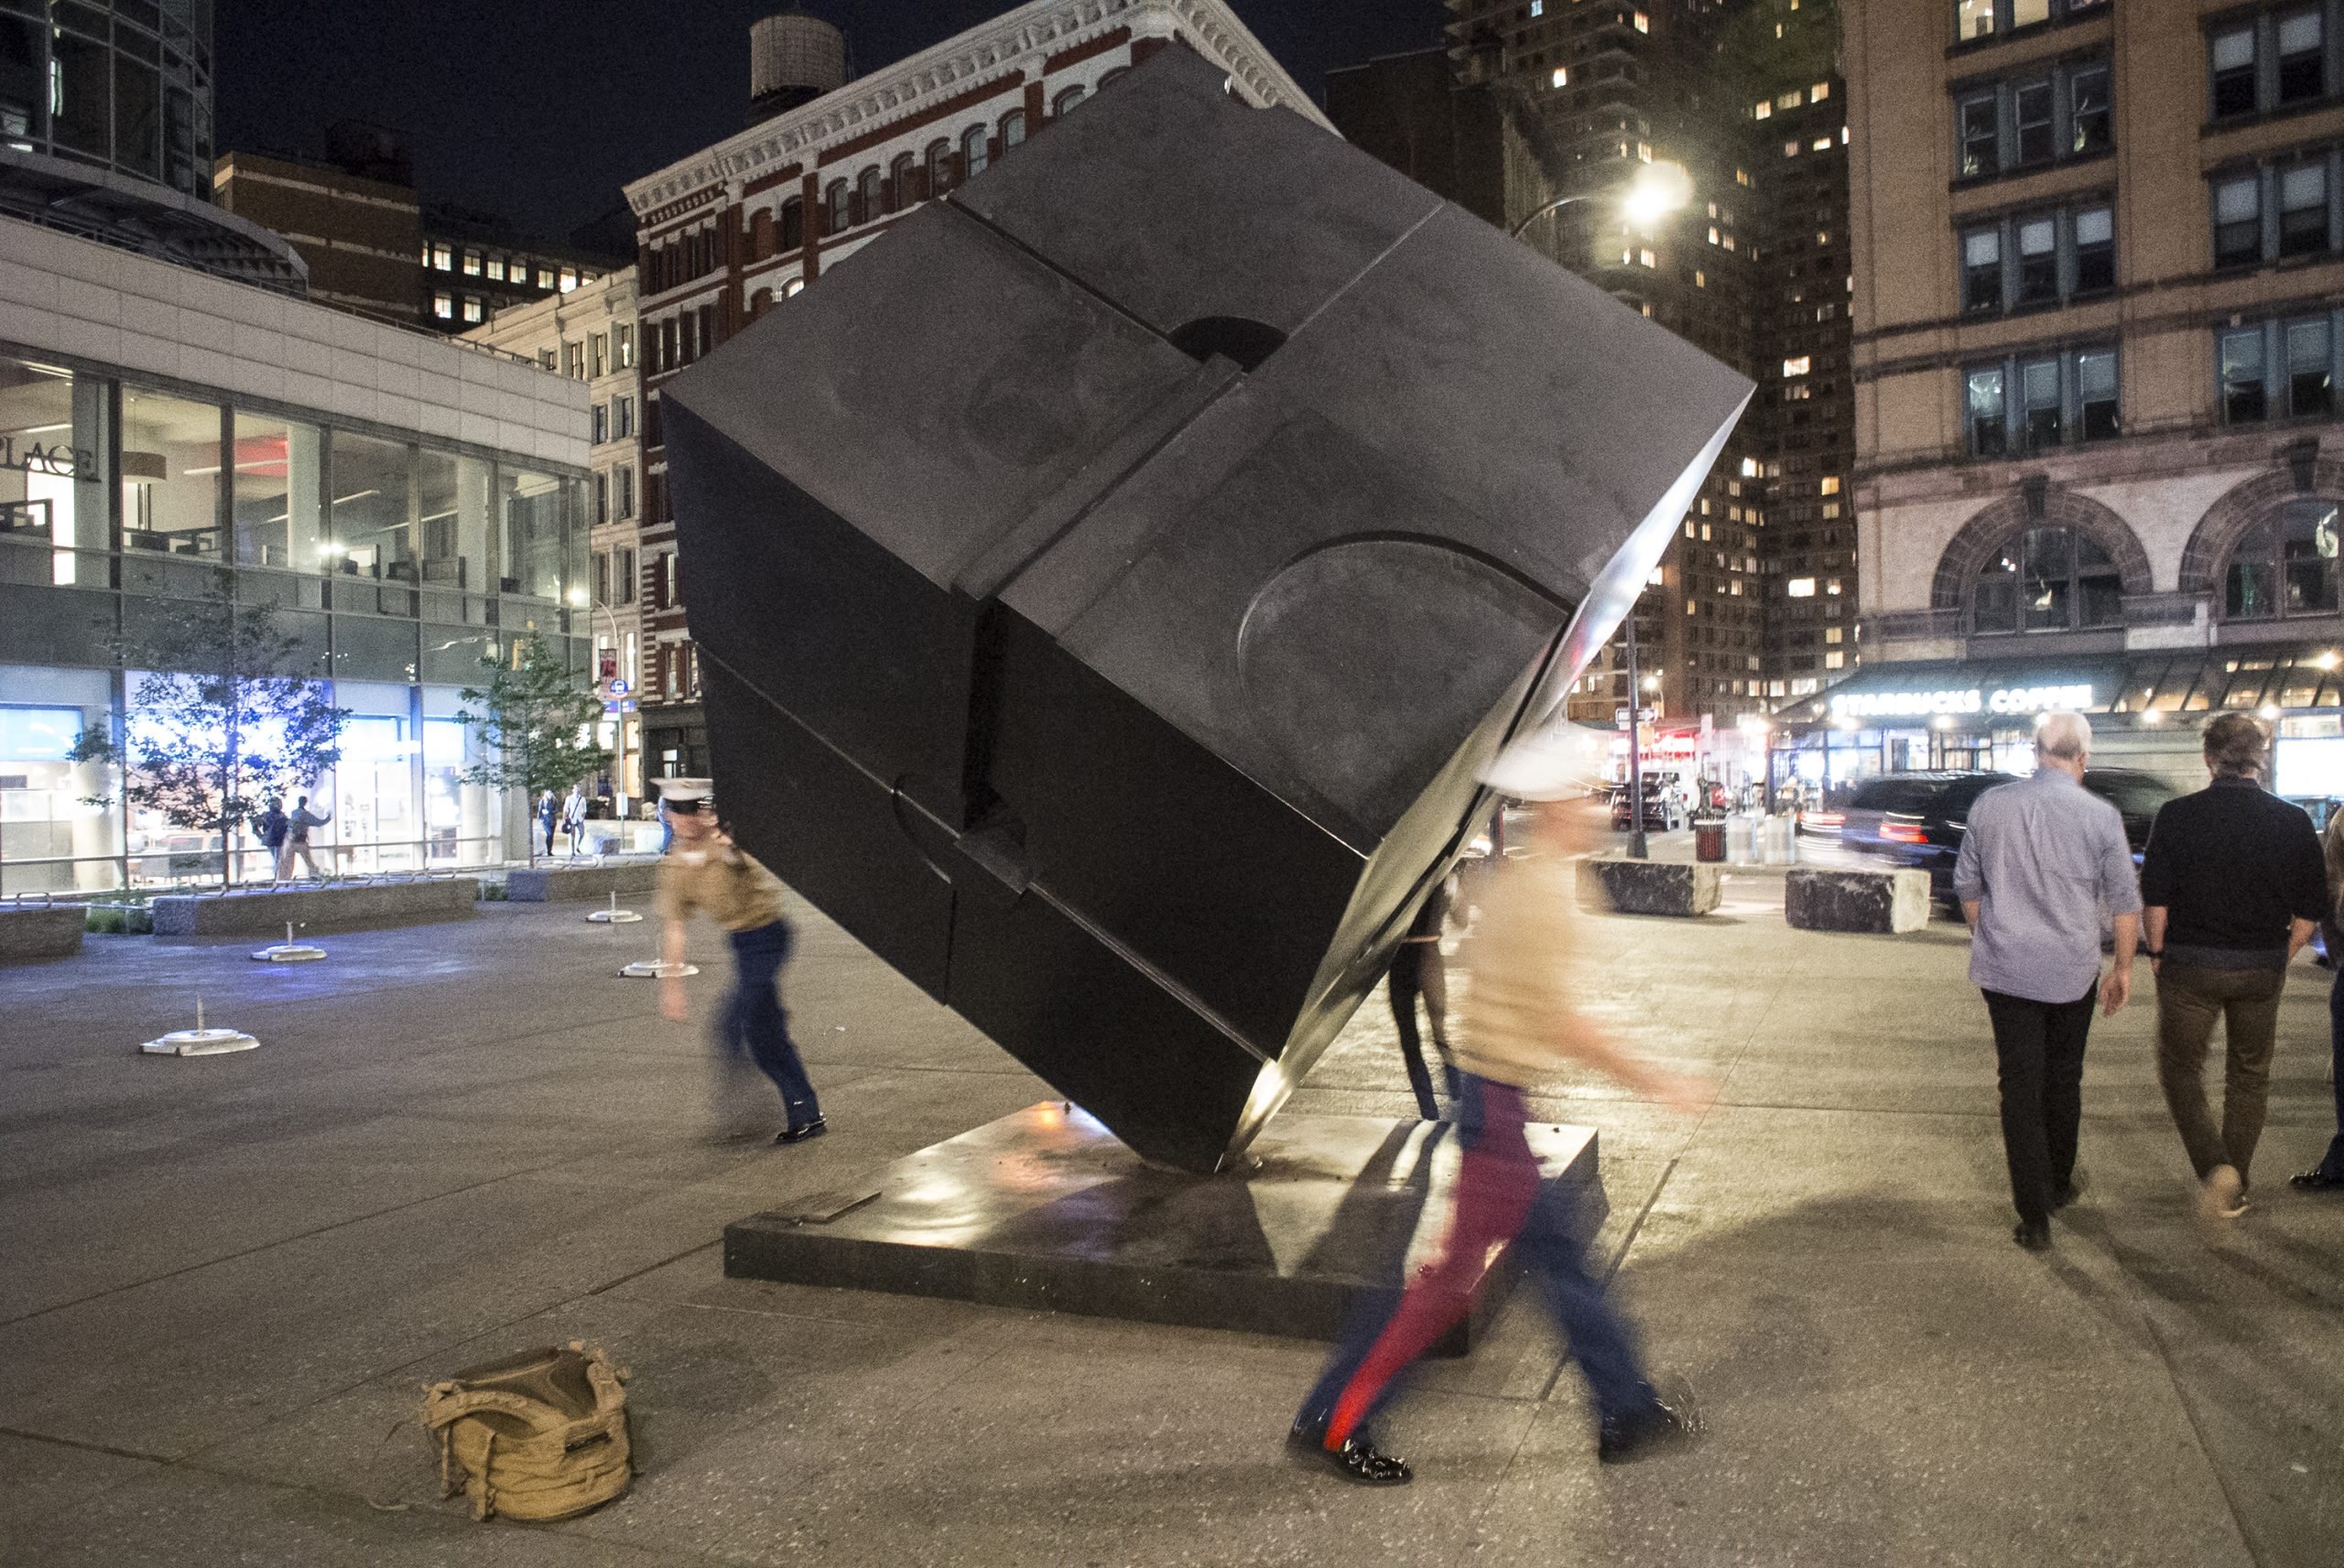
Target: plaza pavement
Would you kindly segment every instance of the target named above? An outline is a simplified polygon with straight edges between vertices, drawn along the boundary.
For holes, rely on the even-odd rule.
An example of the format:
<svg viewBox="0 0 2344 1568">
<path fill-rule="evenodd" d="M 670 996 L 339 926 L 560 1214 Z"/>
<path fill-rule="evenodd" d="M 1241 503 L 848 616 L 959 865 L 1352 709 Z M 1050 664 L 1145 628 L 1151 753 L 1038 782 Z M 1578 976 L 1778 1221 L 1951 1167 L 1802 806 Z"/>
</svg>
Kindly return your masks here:
<svg viewBox="0 0 2344 1568">
<path fill-rule="evenodd" d="M 1713 1434 L 1698 1452 L 1614 1471 L 1595 1465 L 1584 1393 L 1525 1291 L 1473 1357 L 1434 1367 L 1388 1427 L 1417 1483 L 1368 1493 L 1287 1462 L 1279 1439 L 1321 1353 L 1310 1344 L 723 1280 L 717 1239 L 727 1220 L 852 1176 L 1044 1097 L 1042 1085 L 816 915 L 785 982 L 834 1132 L 804 1147 L 711 1146 L 702 1032 L 657 1020 L 652 986 L 613 978 L 654 928 L 590 926 L 578 907 L 487 905 L 471 922 L 332 937 L 328 963 L 267 969 L 235 943 L 93 937 L 79 960 L 0 968 L 0 1562 L 11 1564 L 853 1564 L 1629 1563 L 2334 1568 L 2344 1560 L 2344 1206 L 2285 1189 L 2328 1129 L 2324 973 L 2299 965 L 2287 993 L 2255 1215 L 2219 1250 L 2189 1228 L 2183 1158 L 2154 1086 L 2147 968 L 2134 1009 L 2095 1030 L 2087 1078 L 2086 1196 L 2043 1258 L 2013 1248 L 1984 1026 L 1958 926 L 1888 939 L 1788 932 L 1775 879 L 1742 877 L 1708 920 L 1590 919 L 1590 1005 L 1645 1051 L 1720 1083 L 1713 1109 L 1681 1119 L 1590 1083 L 1543 1099 L 1545 1116 L 1599 1125 L 1612 1215 L 1601 1244 L 1659 1363 L 1698 1387 Z M 438 1489 L 416 1415 L 424 1379 L 508 1350 L 580 1337 L 629 1366 L 640 1477 L 626 1498 L 570 1524 L 477 1526 Z M 1401 1115 L 1410 1106 L 1379 998 L 1296 1097 L 1297 1109 Z M 201 1061 L 141 1059 L 136 1042 L 188 1022 L 200 989 L 213 1018 L 256 1033 L 261 1052 Z M 718 994 L 718 938 L 700 934 L 697 1007 Z"/>
</svg>

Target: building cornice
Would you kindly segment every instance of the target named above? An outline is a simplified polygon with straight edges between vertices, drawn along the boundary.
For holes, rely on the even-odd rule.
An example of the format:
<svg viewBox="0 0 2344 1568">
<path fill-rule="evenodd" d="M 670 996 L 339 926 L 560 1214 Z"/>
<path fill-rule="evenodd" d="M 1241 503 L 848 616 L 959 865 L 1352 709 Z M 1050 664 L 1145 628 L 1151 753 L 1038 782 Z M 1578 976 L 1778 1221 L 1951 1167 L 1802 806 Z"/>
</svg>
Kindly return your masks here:
<svg viewBox="0 0 2344 1568">
<path fill-rule="evenodd" d="M 1097 31 L 1129 26 L 1138 36 L 1178 36 L 1240 81 L 1257 103 L 1290 108 L 1332 131 L 1331 124 L 1221 0 L 1034 0 L 1026 5 L 716 145 L 703 152 L 628 185 L 624 193 L 639 220 L 677 202 L 798 160 L 812 166 L 824 144 L 910 116 L 930 103 L 963 94 L 988 80 L 1007 78 L 1032 56 L 1055 54 Z"/>
</svg>

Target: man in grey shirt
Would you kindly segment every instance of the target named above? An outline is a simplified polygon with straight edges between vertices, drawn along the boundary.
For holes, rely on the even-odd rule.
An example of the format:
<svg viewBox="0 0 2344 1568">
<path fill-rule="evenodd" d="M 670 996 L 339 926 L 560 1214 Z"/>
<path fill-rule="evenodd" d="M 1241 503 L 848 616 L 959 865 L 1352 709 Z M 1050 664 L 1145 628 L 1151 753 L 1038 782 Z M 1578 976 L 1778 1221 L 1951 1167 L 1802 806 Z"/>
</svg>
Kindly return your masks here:
<svg viewBox="0 0 2344 1568">
<path fill-rule="evenodd" d="M 2082 788 L 2092 733 L 2082 715 L 2062 711 L 2046 714 L 2036 731 L 2037 771 L 2028 779 L 1986 791 L 1970 809 L 1953 882 L 1973 937 L 1969 977 L 1984 991 L 1999 1061 L 2002 1123 L 2018 1224 L 2013 1238 L 2030 1251 L 2049 1247 L 2048 1214 L 2073 1201 L 2083 1058 L 2095 995 L 2111 1016 L 2128 1001 L 2142 900 L 2122 819 L 2115 807 Z M 2099 960 L 2101 911 L 2113 915 L 2116 959 L 2103 979 Z"/>
</svg>

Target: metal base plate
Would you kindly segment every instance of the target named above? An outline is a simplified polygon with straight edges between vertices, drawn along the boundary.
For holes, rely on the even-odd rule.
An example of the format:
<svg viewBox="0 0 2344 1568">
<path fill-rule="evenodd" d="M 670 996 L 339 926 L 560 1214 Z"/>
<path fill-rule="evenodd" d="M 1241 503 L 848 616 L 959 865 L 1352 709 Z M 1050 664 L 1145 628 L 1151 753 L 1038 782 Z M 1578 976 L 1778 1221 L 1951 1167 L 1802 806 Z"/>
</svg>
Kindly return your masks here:
<svg viewBox="0 0 2344 1568">
<path fill-rule="evenodd" d="M 260 1044 L 257 1039 L 242 1032 L 222 1028 L 205 1028 L 173 1032 L 140 1044 L 140 1053 L 161 1055 L 191 1056 L 229 1054 L 255 1049 Z"/>
<path fill-rule="evenodd" d="M 698 966 L 688 963 L 672 968 L 657 960 L 641 960 L 626 965 L 618 973 L 623 978 L 667 978 L 671 973 L 679 978 L 693 976 L 700 972 Z"/>
<path fill-rule="evenodd" d="M 596 911 L 589 914 L 585 918 L 590 923 L 612 925 L 640 923 L 644 917 L 639 914 L 631 910 L 615 909 Z"/>
<path fill-rule="evenodd" d="M 255 952 L 250 956 L 255 961 L 275 963 L 294 963 L 323 960 L 328 955 L 325 949 L 306 944 L 277 944 Z"/>
<path fill-rule="evenodd" d="M 1366 1298 L 1386 1298 L 1444 1243 L 1459 1150 L 1448 1125 L 1352 1117 L 1279 1116 L 1258 1136 L 1237 1170 L 1204 1177 L 1145 1163 L 1086 1114 L 1047 1101 L 898 1161 L 848 1188 L 816 1195 L 727 1227 L 724 1257 L 727 1276 L 880 1291 L 1177 1325 L 1331 1340 Z M 1597 1224 L 1603 1211 L 1592 1129 L 1536 1125 L 1527 1133 L 1548 1177 L 1584 1184 L 1583 1222 Z M 1514 1274 L 1503 1254 L 1477 1289 L 1474 1307 L 1436 1350 L 1462 1355 L 1481 1334 Z"/>
</svg>

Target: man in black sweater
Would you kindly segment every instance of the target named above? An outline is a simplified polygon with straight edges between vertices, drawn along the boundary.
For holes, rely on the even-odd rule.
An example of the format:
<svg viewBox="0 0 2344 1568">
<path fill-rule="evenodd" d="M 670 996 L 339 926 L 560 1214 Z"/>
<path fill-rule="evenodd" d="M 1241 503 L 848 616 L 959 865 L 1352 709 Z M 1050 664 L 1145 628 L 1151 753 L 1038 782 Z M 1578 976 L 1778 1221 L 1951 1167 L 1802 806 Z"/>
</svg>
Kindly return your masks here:
<svg viewBox="0 0 2344 1568">
<path fill-rule="evenodd" d="M 2158 979 L 2159 1081 L 2200 1184 L 2199 1213 L 2217 1225 L 2242 1216 L 2250 1165 L 2264 1119 L 2278 1004 L 2287 965 L 2306 942 L 2327 907 L 2326 865 L 2318 838 L 2304 811 L 2265 793 L 2259 784 L 2269 741 L 2263 726 L 2247 714 L 2226 711 L 2206 724 L 2202 745 L 2211 786 L 2166 804 L 2155 818 L 2142 872 L 2146 950 Z M 2208 1108 L 2202 1076 L 2216 1020 L 2225 1022 L 2227 1061 L 2221 1120 L 2218 1128 Z"/>
</svg>

